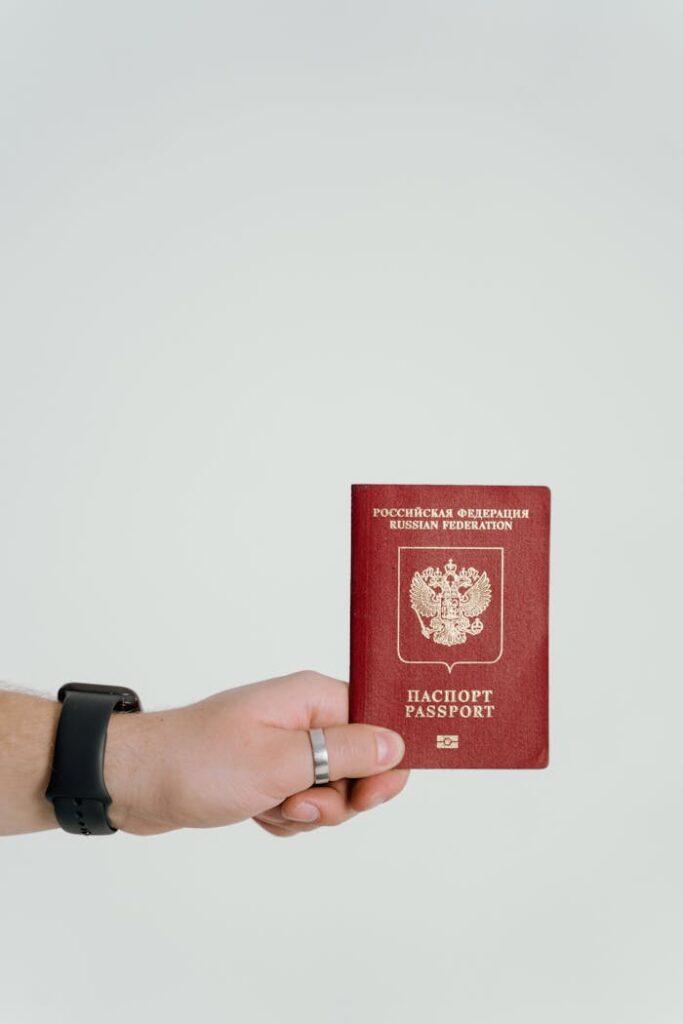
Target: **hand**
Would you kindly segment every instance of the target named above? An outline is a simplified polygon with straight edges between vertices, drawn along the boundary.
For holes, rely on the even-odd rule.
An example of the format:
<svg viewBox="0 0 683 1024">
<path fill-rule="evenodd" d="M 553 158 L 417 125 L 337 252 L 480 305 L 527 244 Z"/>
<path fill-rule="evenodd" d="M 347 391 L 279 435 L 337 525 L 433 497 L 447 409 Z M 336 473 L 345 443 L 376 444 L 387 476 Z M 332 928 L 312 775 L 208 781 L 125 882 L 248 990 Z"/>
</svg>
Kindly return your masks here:
<svg viewBox="0 0 683 1024">
<path fill-rule="evenodd" d="M 105 754 L 104 778 L 113 801 L 108 813 L 113 825 L 132 834 L 147 835 L 184 827 L 212 827 L 232 824 L 252 817 L 262 827 L 276 836 L 289 836 L 324 825 L 336 825 L 397 795 L 406 783 L 409 771 L 395 767 L 403 757 L 404 745 L 399 733 L 375 726 L 348 723 L 348 687 L 345 682 L 308 670 L 223 691 L 186 707 L 164 711 L 112 715 Z M 313 761 L 308 728 L 324 727 L 329 754 L 331 784 L 313 787 Z"/>
</svg>

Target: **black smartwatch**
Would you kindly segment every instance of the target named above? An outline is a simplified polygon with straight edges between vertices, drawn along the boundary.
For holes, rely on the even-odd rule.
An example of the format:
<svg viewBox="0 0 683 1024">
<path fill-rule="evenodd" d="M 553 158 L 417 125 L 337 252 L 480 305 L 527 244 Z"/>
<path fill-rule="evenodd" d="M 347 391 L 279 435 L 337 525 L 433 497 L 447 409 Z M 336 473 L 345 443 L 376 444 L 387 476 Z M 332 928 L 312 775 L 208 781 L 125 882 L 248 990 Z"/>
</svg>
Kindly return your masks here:
<svg viewBox="0 0 683 1024">
<path fill-rule="evenodd" d="M 107 835 L 118 831 L 108 820 L 107 809 L 112 801 L 104 783 L 103 770 L 107 729 L 112 712 L 134 712 L 142 710 L 137 693 L 128 688 L 80 683 L 67 683 L 58 690 L 58 699 L 62 704 L 56 735 L 51 776 L 45 795 L 53 804 L 58 824 L 68 833 L 86 835 Z"/>
</svg>

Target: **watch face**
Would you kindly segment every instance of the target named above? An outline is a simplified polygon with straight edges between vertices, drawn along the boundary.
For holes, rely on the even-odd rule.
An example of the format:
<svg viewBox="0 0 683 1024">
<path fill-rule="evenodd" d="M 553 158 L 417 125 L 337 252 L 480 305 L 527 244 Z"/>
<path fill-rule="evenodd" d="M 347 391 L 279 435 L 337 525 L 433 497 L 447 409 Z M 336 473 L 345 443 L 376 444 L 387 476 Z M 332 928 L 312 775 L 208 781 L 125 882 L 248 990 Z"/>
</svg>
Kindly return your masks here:
<svg viewBox="0 0 683 1024">
<path fill-rule="evenodd" d="M 115 706 L 114 711 L 135 711 L 140 709 L 140 703 L 137 694 L 129 688 L 116 686 L 73 682 L 65 684 L 58 691 L 57 699 L 62 703 L 67 693 L 72 692 L 99 694 L 116 696 L 120 699 Z"/>
</svg>

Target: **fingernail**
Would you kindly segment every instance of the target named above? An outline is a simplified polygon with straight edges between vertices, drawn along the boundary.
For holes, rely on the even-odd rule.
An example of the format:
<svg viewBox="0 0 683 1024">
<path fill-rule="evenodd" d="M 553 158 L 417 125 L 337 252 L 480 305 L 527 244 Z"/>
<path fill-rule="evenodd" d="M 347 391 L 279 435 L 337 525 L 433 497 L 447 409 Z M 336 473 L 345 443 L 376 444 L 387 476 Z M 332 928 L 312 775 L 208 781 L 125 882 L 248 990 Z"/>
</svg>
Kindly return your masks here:
<svg viewBox="0 0 683 1024">
<path fill-rule="evenodd" d="M 404 743 L 400 735 L 390 730 L 377 730 L 375 734 L 377 750 L 377 759 L 379 764 L 386 765 L 396 763 L 402 758 L 405 748 Z"/>
<path fill-rule="evenodd" d="M 388 798 L 382 794 L 376 796 L 368 802 L 367 809 L 369 810 L 374 808 L 385 802 Z"/>
<path fill-rule="evenodd" d="M 303 802 L 296 806 L 296 810 L 288 813 L 282 815 L 292 821 L 307 822 L 311 822 L 317 820 L 320 815 L 318 807 L 308 802 Z"/>
</svg>

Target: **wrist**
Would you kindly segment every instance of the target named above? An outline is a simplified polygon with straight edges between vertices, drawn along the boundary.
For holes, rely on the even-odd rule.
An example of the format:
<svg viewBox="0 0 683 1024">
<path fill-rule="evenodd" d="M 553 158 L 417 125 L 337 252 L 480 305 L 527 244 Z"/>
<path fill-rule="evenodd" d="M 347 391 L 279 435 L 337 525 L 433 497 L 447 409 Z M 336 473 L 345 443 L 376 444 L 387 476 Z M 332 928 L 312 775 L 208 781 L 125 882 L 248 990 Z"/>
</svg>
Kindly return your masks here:
<svg viewBox="0 0 683 1024">
<path fill-rule="evenodd" d="M 33 797 L 33 804 L 35 808 L 34 825 L 31 830 L 45 830 L 58 827 L 53 806 L 45 798 L 45 790 L 50 777 L 54 744 L 61 707 L 58 701 L 42 698 L 18 697 L 32 702 L 30 723 L 24 736 L 20 730 L 13 736 L 16 742 L 26 743 L 27 748 L 34 751 L 35 756 L 27 762 L 25 782 Z"/>
<path fill-rule="evenodd" d="M 117 712 L 112 714 L 108 725 L 103 768 L 104 781 L 112 801 L 106 813 L 112 825 L 119 829 L 128 830 L 131 823 L 145 820 L 149 815 L 153 801 L 151 794 L 154 788 L 153 773 L 155 759 L 150 742 L 149 719 L 154 715 L 140 711 L 131 713 Z"/>
</svg>

